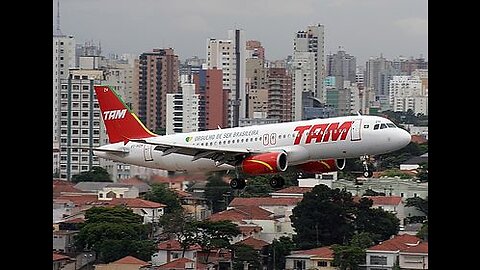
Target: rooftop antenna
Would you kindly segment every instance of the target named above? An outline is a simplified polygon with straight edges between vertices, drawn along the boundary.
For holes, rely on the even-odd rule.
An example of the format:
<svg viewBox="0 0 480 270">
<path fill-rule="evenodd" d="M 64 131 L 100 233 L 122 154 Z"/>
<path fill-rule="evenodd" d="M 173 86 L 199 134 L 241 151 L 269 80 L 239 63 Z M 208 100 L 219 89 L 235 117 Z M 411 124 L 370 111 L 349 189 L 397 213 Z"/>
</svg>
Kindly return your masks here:
<svg viewBox="0 0 480 270">
<path fill-rule="evenodd" d="M 57 36 L 61 36 L 63 35 L 60 29 L 60 0 L 57 0 L 57 11 L 55 23 L 55 30 L 54 35 Z"/>
</svg>

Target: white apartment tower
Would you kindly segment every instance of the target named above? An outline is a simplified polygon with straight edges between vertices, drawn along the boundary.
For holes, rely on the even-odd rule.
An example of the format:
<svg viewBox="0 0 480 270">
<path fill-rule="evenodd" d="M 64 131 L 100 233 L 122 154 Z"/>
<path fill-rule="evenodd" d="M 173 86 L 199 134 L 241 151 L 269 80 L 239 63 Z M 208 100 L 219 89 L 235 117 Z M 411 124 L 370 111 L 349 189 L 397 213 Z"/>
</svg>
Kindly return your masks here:
<svg viewBox="0 0 480 270">
<path fill-rule="evenodd" d="M 61 32 L 60 25 L 60 19 L 59 0 L 56 1 L 56 16 L 53 33 L 53 94 L 52 92 L 53 99 L 52 118 L 53 122 L 52 129 L 54 157 L 53 162 L 53 173 L 59 173 L 59 151 L 60 129 L 60 80 L 68 78 L 68 70 L 75 67 L 75 40 L 73 36 L 69 35 L 65 35 Z"/>
<path fill-rule="evenodd" d="M 100 162 L 98 157 L 94 156 L 92 152 L 87 148 L 97 147 L 108 142 L 103 126 L 98 102 L 95 96 L 93 85 L 101 84 L 103 77 L 103 71 L 99 70 L 91 70 L 71 69 L 69 78 L 61 80 L 60 103 L 60 178 L 71 180 L 72 176 L 81 172 L 90 170 L 94 166 L 99 166 Z"/>
<path fill-rule="evenodd" d="M 191 83 L 181 83 L 182 93 L 171 94 L 167 94 L 166 124 L 166 134 L 172 134 L 177 133 L 198 131 L 199 94 L 195 94 L 195 84 Z"/>
<path fill-rule="evenodd" d="M 308 26 L 306 31 L 298 31 L 294 39 L 294 55 L 293 64 L 295 68 L 299 61 L 304 61 L 305 54 L 297 54 L 300 52 L 310 52 L 313 56 L 313 68 L 315 72 L 314 76 L 314 80 L 312 84 L 312 88 L 307 90 L 312 92 L 314 97 L 318 98 L 320 101 L 324 102 L 326 97 L 324 90 L 325 66 L 325 58 L 324 45 L 325 41 L 324 32 L 324 26 L 320 24 Z M 294 80 L 298 80 L 298 78 L 294 78 Z M 302 60 L 298 59 L 300 56 Z"/>
<path fill-rule="evenodd" d="M 428 97 L 422 93 L 422 83 L 421 79 L 417 76 L 393 76 L 389 83 L 389 101 L 392 108 L 395 112 L 399 111 L 404 112 L 408 111 L 410 109 L 416 114 L 421 113 L 428 116 Z"/>
<path fill-rule="evenodd" d="M 207 39 L 207 69 L 212 69 L 214 68 L 221 69 L 223 73 L 223 90 L 229 92 L 228 109 L 228 126 L 233 127 L 238 126 L 240 118 L 245 118 L 246 114 L 246 92 L 245 87 L 246 79 L 245 75 L 246 65 L 246 42 L 244 30 L 235 29 L 235 30 L 228 30 L 228 39 L 224 40 L 220 40 L 213 38 Z"/>
<path fill-rule="evenodd" d="M 315 86 L 315 78 L 316 74 L 314 60 L 314 53 L 310 52 L 300 52 L 294 51 L 294 63 L 292 67 L 293 71 L 292 104 L 292 120 L 297 121 L 302 120 L 303 113 L 302 96 L 303 92 L 307 92 L 312 93 Z"/>
</svg>

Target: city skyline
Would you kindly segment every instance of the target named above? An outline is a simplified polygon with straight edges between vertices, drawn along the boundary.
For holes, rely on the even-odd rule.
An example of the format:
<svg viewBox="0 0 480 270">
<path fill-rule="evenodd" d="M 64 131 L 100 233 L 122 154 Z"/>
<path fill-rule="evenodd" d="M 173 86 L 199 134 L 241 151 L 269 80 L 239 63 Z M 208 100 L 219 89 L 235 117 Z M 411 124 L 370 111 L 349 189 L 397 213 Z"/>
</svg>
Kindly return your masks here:
<svg viewBox="0 0 480 270">
<path fill-rule="evenodd" d="M 428 60 L 428 0 L 410 0 L 402 1 L 368 0 L 364 1 L 338 0 L 313 1 L 309 0 L 293 1 L 274 0 L 246 1 L 205 0 L 201 1 L 176 1 L 168 3 L 148 0 L 136 1 L 122 0 L 82 1 L 60 0 L 60 29 L 65 34 L 75 36 L 76 44 L 91 41 L 100 42 L 104 53 L 130 53 L 137 54 L 157 48 L 173 48 L 181 60 L 195 56 L 206 58 L 206 46 L 208 38 L 227 39 L 227 31 L 231 29 L 241 29 L 245 30 L 247 40 L 259 40 L 265 49 L 266 59 L 271 60 L 283 59 L 293 54 L 293 42 L 295 34 L 309 25 L 321 24 L 325 26 L 325 54 L 337 53 L 339 46 L 358 59 L 357 64 L 362 66 L 371 57 L 375 58 L 382 55 L 389 60 L 400 56 L 417 58 L 421 56 Z M 56 16 L 56 1 L 54 1 L 54 20 Z"/>
</svg>

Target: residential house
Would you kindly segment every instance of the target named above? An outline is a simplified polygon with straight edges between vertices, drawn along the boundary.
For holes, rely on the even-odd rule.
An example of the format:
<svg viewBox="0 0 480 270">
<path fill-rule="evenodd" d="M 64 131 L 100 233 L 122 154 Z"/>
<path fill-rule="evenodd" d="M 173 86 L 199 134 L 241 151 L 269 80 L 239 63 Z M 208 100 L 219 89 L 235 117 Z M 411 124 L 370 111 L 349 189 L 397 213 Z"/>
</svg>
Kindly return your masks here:
<svg viewBox="0 0 480 270">
<path fill-rule="evenodd" d="M 166 263 L 154 268 L 156 270 L 184 270 L 182 269 L 189 270 L 206 270 L 207 266 L 203 264 L 187 258 L 179 258 L 167 263 Z"/>
<path fill-rule="evenodd" d="M 382 209 L 387 212 L 393 213 L 400 220 L 400 224 L 405 224 L 405 217 L 406 219 L 405 210 L 405 204 L 400 196 L 363 196 L 372 200 L 373 202 L 372 208 L 378 208 Z"/>
<path fill-rule="evenodd" d="M 422 242 L 417 245 L 408 246 L 399 251 L 399 265 L 401 269 L 428 269 L 428 242 Z"/>
<path fill-rule="evenodd" d="M 290 255 L 286 256 L 285 270 L 307 270 L 305 269 L 329 270 L 340 269 L 333 265 L 334 253 L 330 246 L 326 246 L 307 250 L 292 251 Z"/>
<path fill-rule="evenodd" d="M 411 257 L 411 253 L 408 254 L 409 248 L 417 246 L 421 243 L 421 239 L 415 236 L 407 234 L 400 235 L 397 235 L 379 244 L 366 249 L 366 264 L 362 266 L 367 270 L 392 270 L 395 265 L 399 265 L 400 260 L 399 259 L 400 252 L 405 251 L 403 261 L 404 264 L 413 264 L 417 265 L 419 260 L 416 258 L 423 257 L 428 258 L 428 249 L 424 249 L 423 245 L 418 248 L 418 251 L 427 252 L 427 253 L 414 253 L 415 255 Z M 411 249 L 412 252 L 417 252 L 416 249 Z"/>
<path fill-rule="evenodd" d="M 243 234 L 236 237 L 232 240 L 233 244 L 251 236 L 254 236 L 265 241 L 270 243 L 273 241 L 272 234 L 274 229 L 279 222 L 273 218 L 273 213 L 257 206 L 237 206 L 237 207 L 228 209 L 214 214 L 209 217 L 209 220 L 214 221 L 229 220 L 238 225 Z M 268 233 L 263 233 L 264 229 L 269 230 Z"/>
<path fill-rule="evenodd" d="M 400 170 L 415 170 L 419 168 L 422 164 L 428 163 L 428 152 L 419 156 L 413 157 L 400 164 Z"/>
<path fill-rule="evenodd" d="M 131 185 L 137 188 L 139 193 L 139 196 L 142 196 L 152 189 L 151 188 L 145 181 L 140 178 L 136 176 L 133 177 L 119 180 L 119 183 L 124 184 Z"/>
<path fill-rule="evenodd" d="M 293 208 L 303 199 L 298 197 L 286 198 L 258 197 L 252 198 L 240 198 L 236 197 L 231 201 L 227 209 L 236 208 L 241 208 L 241 210 L 245 211 L 252 207 L 258 207 L 267 211 L 273 214 L 272 217 L 274 221 L 270 220 L 259 220 L 256 224 L 262 227 L 261 239 L 267 242 L 271 243 L 274 239 L 278 239 L 282 236 L 286 236 L 291 238 L 294 233 L 290 218 Z"/>
<path fill-rule="evenodd" d="M 126 256 L 116 261 L 106 264 L 99 264 L 95 265 L 95 270 L 145 270 L 150 269 L 150 264 L 146 262 L 132 256 Z"/>
<path fill-rule="evenodd" d="M 207 219 L 211 214 L 211 210 L 209 209 L 207 199 L 202 196 L 197 196 L 199 195 L 192 192 L 183 191 L 179 190 L 174 190 L 180 200 L 182 207 L 185 211 L 187 215 L 189 215 L 195 219 L 199 221 Z"/>
<path fill-rule="evenodd" d="M 74 252 L 75 247 L 74 244 L 74 236 L 79 233 L 77 232 L 79 231 L 62 230 L 58 230 L 53 232 L 53 251 L 56 251 L 66 253 L 70 253 Z"/>
<path fill-rule="evenodd" d="M 291 186 L 276 191 L 271 193 L 270 194 L 272 198 L 302 198 L 305 193 L 309 192 L 314 188 L 312 187 Z"/>
<path fill-rule="evenodd" d="M 135 186 L 131 184 L 118 183 L 106 182 L 78 182 L 74 187 L 85 192 L 88 192 L 98 194 L 98 199 L 126 198 L 139 198 L 139 189 Z"/>
<path fill-rule="evenodd" d="M 53 252 L 53 270 L 56 270 L 65 269 L 65 266 L 74 261 L 71 257 L 61 254 Z"/>
<path fill-rule="evenodd" d="M 262 265 L 268 265 L 268 249 L 269 243 L 259 239 L 255 238 L 251 236 L 235 244 L 244 244 L 251 247 L 258 252 L 259 256 L 260 254 L 261 261 L 260 261 Z"/>
<path fill-rule="evenodd" d="M 157 249 L 158 251 L 152 255 L 152 264 L 155 266 L 159 266 L 177 259 L 182 258 L 183 250 L 178 240 L 172 239 L 158 244 Z M 186 249 L 183 258 L 187 258 L 193 261 L 197 262 L 197 252 L 201 250 L 201 247 L 196 244 L 191 246 Z"/>
</svg>

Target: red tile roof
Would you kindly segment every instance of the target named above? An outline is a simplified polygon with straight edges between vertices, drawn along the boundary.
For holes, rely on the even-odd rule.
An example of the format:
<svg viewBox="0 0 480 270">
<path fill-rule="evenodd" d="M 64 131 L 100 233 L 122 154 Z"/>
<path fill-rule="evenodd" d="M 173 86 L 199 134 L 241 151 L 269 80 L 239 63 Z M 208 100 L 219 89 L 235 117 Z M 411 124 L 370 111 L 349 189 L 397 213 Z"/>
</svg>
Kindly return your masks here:
<svg viewBox="0 0 480 270">
<path fill-rule="evenodd" d="M 428 242 L 422 242 L 417 245 L 409 245 L 401 250 L 401 253 L 405 253 L 424 254 L 428 254 Z"/>
<path fill-rule="evenodd" d="M 407 234 L 403 234 L 401 235 L 397 235 L 392 238 L 381 243 L 377 245 L 367 248 L 367 251 L 399 251 L 404 249 L 408 247 L 408 246 L 415 245 L 419 243 L 420 243 L 420 238 L 417 237 L 412 235 Z"/>
<path fill-rule="evenodd" d="M 420 135 L 411 135 L 411 141 L 418 144 L 423 144 L 428 142 L 428 140 L 422 136 Z"/>
<path fill-rule="evenodd" d="M 189 193 L 188 192 L 176 189 L 173 189 L 173 190 L 179 197 L 180 198 L 190 197 L 193 196 Z"/>
<path fill-rule="evenodd" d="M 68 256 L 56 253 L 53 253 L 53 261 L 67 260 L 71 260 L 72 259 Z"/>
<path fill-rule="evenodd" d="M 214 214 L 209 217 L 209 220 L 213 221 L 228 220 L 239 222 L 243 220 L 272 220 L 271 216 L 272 213 L 257 206 L 244 207 L 240 206 L 231 209 L 222 211 Z"/>
<path fill-rule="evenodd" d="M 260 250 L 265 246 L 269 245 L 269 243 L 265 241 L 258 239 L 257 239 L 253 237 L 249 237 L 237 243 L 241 243 L 250 246 L 254 249 L 256 250 Z"/>
<path fill-rule="evenodd" d="M 53 198 L 56 198 L 60 196 L 64 193 L 80 193 L 84 192 L 74 187 L 75 184 L 71 182 L 63 180 L 53 180 L 53 191 L 52 189 L 53 194 Z"/>
<path fill-rule="evenodd" d="M 313 255 L 313 256 L 325 259 L 333 259 L 334 257 L 334 253 L 330 246 L 325 246 L 327 247 L 322 247 L 306 250 L 293 251 L 292 254 L 305 255 Z"/>
<path fill-rule="evenodd" d="M 281 193 L 298 194 L 303 194 L 309 192 L 314 188 L 312 187 L 305 187 L 291 186 L 274 192 L 275 193 Z"/>
<path fill-rule="evenodd" d="M 398 205 L 401 203 L 402 197 L 398 196 L 364 196 L 372 200 L 374 206 L 379 205 Z"/>
<path fill-rule="evenodd" d="M 183 249 L 180 244 L 178 240 L 173 239 L 162 242 L 160 242 L 157 247 L 158 250 L 171 250 L 182 251 Z M 187 250 L 201 250 L 201 247 L 197 244 L 195 244 L 187 248 Z"/>
<path fill-rule="evenodd" d="M 166 207 L 166 205 L 159 203 L 141 199 L 139 198 L 114 198 L 110 201 L 105 201 L 107 202 L 111 202 L 108 204 L 117 205 L 124 205 L 130 208 L 159 208 Z"/>
<path fill-rule="evenodd" d="M 146 262 L 136 258 L 132 256 L 127 256 L 111 263 L 114 264 L 131 264 L 135 265 L 146 266 L 150 264 Z"/>
<path fill-rule="evenodd" d="M 77 206 L 85 205 L 90 204 L 99 200 L 97 195 L 87 194 L 89 195 L 70 195 L 72 196 L 67 195 L 63 195 L 55 199 L 55 201 L 69 201 L 73 203 Z"/>
<path fill-rule="evenodd" d="M 186 258 L 180 258 L 164 264 L 157 267 L 155 268 L 158 270 L 185 269 L 186 269 L 185 264 L 189 262 L 194 262 L 193 260 Z M 198 270 L 202 270 L 207 268 L 206 265 L 199 263 L 196 264 L 196 269 Z"/>
<path fill-rule="evenodd" d="M 230 206 L 234 207 L 239 206 L 294 206 L 298 204 L 302 199 L 303 198 L 277 198 L 265 197 L 243 198 L 238 198 L 238 197 L 233 199 L 229 205 Z"/>
<path fill-rule="evenodd" d="M 120 183 L 134 185 L 148 184 L 147 183 L 139 178 L 134 176 L 134 177 L 129 178 L 125 179 L 122 179 L 118 181 Z"/>
</svg>

